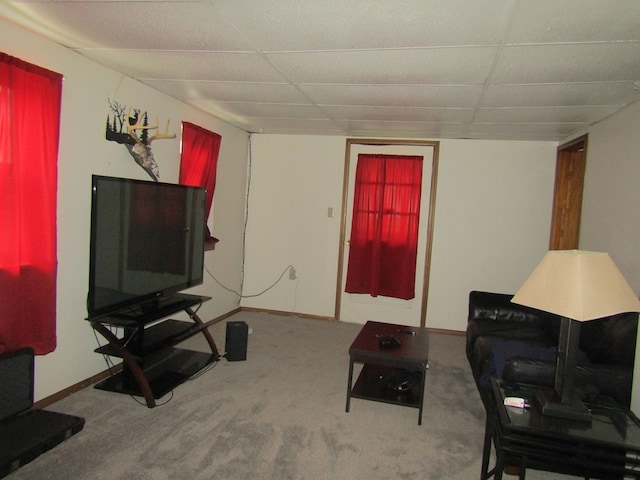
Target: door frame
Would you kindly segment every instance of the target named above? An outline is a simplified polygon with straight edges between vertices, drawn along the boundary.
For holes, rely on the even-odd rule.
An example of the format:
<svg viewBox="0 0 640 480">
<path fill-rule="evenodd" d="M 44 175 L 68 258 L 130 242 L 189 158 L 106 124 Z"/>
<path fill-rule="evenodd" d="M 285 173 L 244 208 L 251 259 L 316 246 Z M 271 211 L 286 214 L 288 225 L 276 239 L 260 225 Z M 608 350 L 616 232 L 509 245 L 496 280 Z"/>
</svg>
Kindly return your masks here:
<svg viewBox="0 0 640 480">
<path fill-rule="evenodd" d="M 588 133 L 561 145 L 557 149 L 554 192 L 549 245 L 549 250 L 560 250 L 577 249 L 579 244 L 582 204 L 586 166 L 586 160 L 588 144 Z"/>
<path fill-rule="evenodd" d="M 422 295 L 420 319 L 420 326 L 425 328 L 428 299 L 431 259 L 435 213 L 440 141 L 402 140 L 366 139 L 358 138 L 347 138 L 346 142 L 343 181 L 343 189 L 341 214 L 340 238 L 336 287 L 336 299 L 334 315 L 335 319 L 339 321 L 341 311 L 343 270 L 347 229 L 346 221 L 347 217 L 349 177 L 352 145 L 391 146 L 395 145 L 402 146 L 421 146 L 433 148 L 432 165 L 428 218 L 424 272 L 424 279 Z"/>
</svg>

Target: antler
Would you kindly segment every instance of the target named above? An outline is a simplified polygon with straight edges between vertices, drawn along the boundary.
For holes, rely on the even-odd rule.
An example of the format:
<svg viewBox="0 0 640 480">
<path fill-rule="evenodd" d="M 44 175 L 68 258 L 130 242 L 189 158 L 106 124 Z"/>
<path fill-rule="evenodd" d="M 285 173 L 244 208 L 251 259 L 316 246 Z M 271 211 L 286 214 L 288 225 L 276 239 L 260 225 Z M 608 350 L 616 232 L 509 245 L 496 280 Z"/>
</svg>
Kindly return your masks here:
<svg viewBox="0 0 640 480">
<path fill-rule="evenodd" d="M 167 121 L 164 132 L 159 132 L 158 119 L 156 116 L 156 125 L 148 125 L 146 126 L 142 124 L 142 119 L 147 112 L 140 112 L 134 125 L 130 125 L 127 119 L 127 133 L 139 144 L 144 144 L 136 133 L 136 130 L 158 130 L 158 132 L 147 139 L 147 146 L 155 139 L 167 139 L 176 138 L 176 134 L 169 134 L 168 132 L 170 120 Z M 126 118 L 130 119 L 130 106 L 127 111 Z"/>
<path fill-rule="evenodd" d="M 151 143 L 153 140 L 158 139 L 169 139 L 176 138 L 176 134 L 169 134 L 168 132 L 170 121 L 170 119 L 168 119 L 165 127 L 164 132 L 160 132 L 158 126 L 152 128 L 158 129 L 158 131 L 155 135 L 151 136 L 148 140 L 148 143 Z M 158 119 L 156 116 L 156 124 L 159 124 Z"/>
</svg>

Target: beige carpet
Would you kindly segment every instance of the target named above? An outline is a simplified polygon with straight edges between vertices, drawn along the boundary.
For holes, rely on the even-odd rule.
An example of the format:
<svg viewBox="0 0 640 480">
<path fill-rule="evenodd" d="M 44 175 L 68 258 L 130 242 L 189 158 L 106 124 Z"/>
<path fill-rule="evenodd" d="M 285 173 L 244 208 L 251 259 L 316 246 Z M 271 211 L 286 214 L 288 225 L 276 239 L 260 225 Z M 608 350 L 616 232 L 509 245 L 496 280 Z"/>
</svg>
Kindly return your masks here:
<svg viewBox="0 0 640 480">
<path fill-rule="evenodd" d="M 348 348 L 362 326 L 243 312 L 229 319 L 246 321 L 253 332 L 249 337 L 247 361 L 237 362 L 220 361 L 214 368 L 178 387 L 158 402 L 162 405 L 150 410 L 130 396 L 87 388 L 55 404 L 47 409 L 82 416 L 87 420 L 83 431 L 10 475 L 9 480 L 44 479 L 140 480 L 281 479 L 377 479 L 478 480 L 485 418 L 464 354 L 464 336 L 432 334 L 430 338 L 430 368 L 427 374 L 423 426 L 417 425 L 417 409 L 352 399 L 350 413 L 345 412 L 348 365 Z M 225 321 L 210 328 L 221 352 L 224 348 Z M 561 479 L 570 477 L 533 471 L 526 475 L 531 480 Z M 194 337 L 182 345 L 206 352 L 206 342 Z"/>
</svg>

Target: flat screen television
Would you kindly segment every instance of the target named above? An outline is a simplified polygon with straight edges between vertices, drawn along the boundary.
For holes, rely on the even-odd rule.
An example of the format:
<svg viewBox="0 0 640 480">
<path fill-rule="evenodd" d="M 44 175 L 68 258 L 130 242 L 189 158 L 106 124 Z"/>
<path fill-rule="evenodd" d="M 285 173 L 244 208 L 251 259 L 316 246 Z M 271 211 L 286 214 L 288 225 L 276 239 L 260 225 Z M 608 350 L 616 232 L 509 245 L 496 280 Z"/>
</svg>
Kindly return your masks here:
<svg viewBox="0 0 640 480">
<path fill-rule="evenodd" d="M 206 226 L 205 210 L 206 190 L 202 188 L 173 184 L 93 175 L 92 184 L 89 282 L 87 301 L 88 320 L 122 312 L 151 310 L 162 301 L 180 291 L 203 283 L 204 249 Z"/>
</svg>

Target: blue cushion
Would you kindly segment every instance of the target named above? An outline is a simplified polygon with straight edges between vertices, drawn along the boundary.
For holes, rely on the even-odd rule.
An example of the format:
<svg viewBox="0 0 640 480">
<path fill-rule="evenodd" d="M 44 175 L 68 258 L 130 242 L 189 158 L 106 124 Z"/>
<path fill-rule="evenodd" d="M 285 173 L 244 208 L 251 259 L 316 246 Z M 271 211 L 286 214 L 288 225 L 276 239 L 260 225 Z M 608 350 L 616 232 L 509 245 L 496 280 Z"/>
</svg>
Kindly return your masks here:
<svg viewBox="0 0 640 480">
<path fill-rule="evenodd" d="M 555 362 L 557 357 L 557 347 L 553 346 L 549 347 L 541 345 L 532 344 L 524 341 L 503 339 L 496 338 L 491 340 L 491 350 L 492 354 L 489 360 L 489 368 L 482 375 L 479 380 L 479 383 L 482 388 L 490 388 L 490 378 L 493 377 L 501 379 L 503 374 L 504 368 L 508 360 L 513 357 L 522 357 L 535 360 Z M 588 356 L 582 351 L 579 351 L 578 358 L 578 364 L 589 364 Z"/>
</svg>

